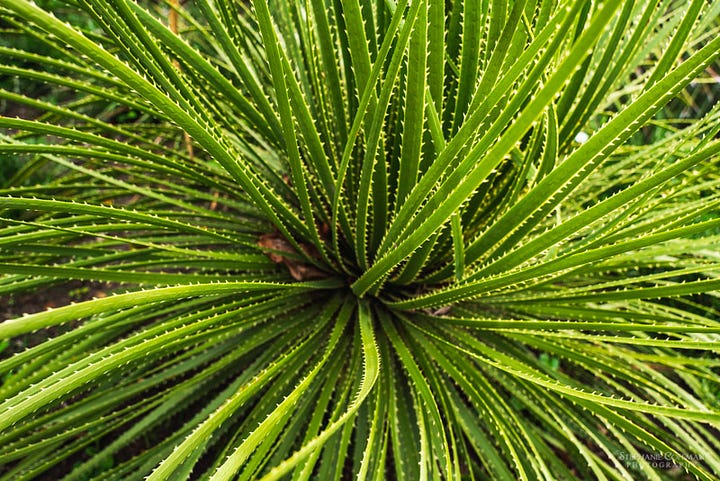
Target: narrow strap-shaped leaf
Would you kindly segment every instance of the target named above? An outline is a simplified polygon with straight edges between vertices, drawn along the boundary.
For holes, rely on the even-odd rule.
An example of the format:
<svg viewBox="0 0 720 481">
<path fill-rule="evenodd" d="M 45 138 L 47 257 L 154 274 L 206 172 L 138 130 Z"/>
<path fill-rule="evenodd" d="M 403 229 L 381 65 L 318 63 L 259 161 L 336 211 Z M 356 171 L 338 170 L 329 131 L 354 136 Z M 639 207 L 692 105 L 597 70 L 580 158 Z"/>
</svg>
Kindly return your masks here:
<svg viewBox="0 0 720 481">
<path fill-rule="evenodd" d="M 330 334 L 325 352 L 322 358 L 295 388 L 242 443 L 218 469 L 211 477 L 212 481 L 220 480 L 225 481 L 233 478 L 240 467 L 261 440 L 267 431 L 276 422 L 276 418 L 291 408 L 305 392 L 308 386 L 312 382 L 335 349 L 340 336 L 345 329 L 351 312 L 348 308 L 349 304 L 347 301 L 337 318 L 333 329 Z"/>
<path fill-rule="evenodd" d="M 433 101 L 435 110 L 441 113 L 443 104 L 445 80 L 445 61 L 446 43 L 445 38 L 446 34 L 445 29 L 445 4 L 442 2 L 428 2 L 428 22 L 427 33 L 428 43 L 427 54 L 428 74 L 427 83 L 429 96 Z"/>
<path fill-rule="evenodd" d="M 353 149 L 372 99 L 375 95 L 375 84 L 380 77 L 381 71 L 394 40 L 394 35 L 400 27 L 403 16 L 403 12 L 407 4 L 407 0 L 400 0 L 380 49 L 376 60 L 373 65 L 368 83 L 361 93 L 358 109 L 354 118 L 342 155 L 336 178 L 332 206 L 331 232 L 333 244 L 337 257 L 340 257 L 338 246 L 338 221 L 341 211 L 341 204 L 343 188 L 350 163 Z M 396 49 L 393 55 L 401 54 L 409 37 L 410 28 L 405 28 L 400 36 L 401 42 L 394 45 Z"/>
<path fill-rule="evenodd" d="M 247 169 L 242 168 L 233 150 L 210 130 L 206 130 L 206 125 L 193 113 L 184 110 L 143 77 L 99 46 L 51 15 L 25 0 L 1 0 L 0 5 L 20 14 L 36 23 L 40 27 L 62 39 L 75 48 L 83 52 L 94 61 L 112 71 L 132 88 L 136 89 L 144 97 L 153 103 L 187 131 L 193 139 L 197 140 L 246 190 L 253 199 L 285 234 L 287 238 L 292 238 L 275 209 L 300 232 L 306 232 L 303 224 L 287 207 L 284 202 L 273 193 Z"/>
<path fill-rule="evenodd" d="M 421 306 L 426 307 L 437 305 L 438 300 L 442 306 L 453 300 L 472 297 L 484 292 L 536 278 L 550 273 L 564 270 L 598 261 L 623 252 L 627 252 L 668 240 L 705 232 L 715 226 L 720 224 L 720 220 L 701 222 L 688 226 L 623 242 L 613 245 L 602 247 L 592 250 L 565 255 L 539 265 L 515 272 L 474 282 L 410 300 L 388 303 L 394 307 L 415 308 Z M 436 302 L 427 302 L 432 299 Z"/>
<path fill-rule="evenodd" d="M 171 49 L 184 61 L 192 64 L 193 69 L 197 69 L 216 89 L 234 103 L 252 124 L 256 128 L 271 136 L 276 134 L 271 129 L 270 124 L 242 94 L 238 89 L 231 84 L 227 78 L 220 74 L 216 67 L 211 64 L 199 53 L 143 8 L 130 1 L 130 6 L 138 17 L 142 20 L 143 24 L 167 46 Z"/>
<path fill-rule="evenodd" d="M 458 132 L 447 144 L 428 168 L 410 194 L 406 202 L 396 215 L 388 229 L 387 234 L 378 251 L 378 255 L 384 254 L 390 246 L 401 234 L 422 204 L 423 199 L 432 191 L 435 185 L 441 178 L 446 169 L 454 169 L 466 157 L 459 155 L 466 143 L 475 138 L 478 129 L 486 117 L 502 98 L 543 47 L 547 47 L 549 52 L 556 48 L 561 39 L 557 35 L 557 31 L 567 27 L 581 4 L 576 2 L 570 12 L 561 8 L 552 20 L 534 40 L 498 82 L 482 103 L 482 108 L 473 109 Z M 531 77 L 538 76 L 552 56 L 546 53 L 533 69 Z M 531 90 L 531 83 L 526 83 L 525 93 Z M 550 47 L 545 44 L 551 42 Z"/>
<path fill-rule="evenodd" d="M 222 23 L 216 9 L 210 1 L 206 0 L 199 0 L 198 5 L 202 12 L 204 17 L 208 22 L 213 33 L 222 48 L 222 52 L 227 55 L 233 68 L 239 75 L 245 86 L 250 92 L 251 97 L 268 124 L 273 130 L 278 140 L 282 138 L 282 129 L 276 115 L 271 106 L 269 101 L 260 84 L 249 68 L 249 64 L 242 56 L 237 46 L 228 31 L 227 26 Z"/>
<path fill-rule="evenodd" d="M 464 242 L 460 215 L 456 214 L 451 218 L 452 230 L 452 234 L 454 249 L 455 278 L 459 281 L 463 279 L 464 273 Z"/>
<path fill-rule="evenodd" d="M 173 300 L 196 296 L 209 296 L 235 292 L 246 292 L 260 290 L 291 289 L 299 289 L 303 290 L 321 288 L 331 288 L 339 285 L 335 282 L 321 281 L 316 281 L 304 283 L 288 284 L 243 281 L 236 282 L 182 285 L 116 295 L 104 298 L 100 298 L 6 321 L 0 324 L 0 338 L 7 338 L 46 327 L 84 318 L 94 314 L 108 310 L 119 310 L 134 306 L 141 302 L 149 302 Z"/>
<path fill-rule="evenodd" d="M 473 382 L 463 371 L 470 372 L 469 365 L 464 370 L 462 365 L 467 363 L 454 362 L 440 350 L 433 349 L 432 355 L 435 360 L 462 391 L 464 396 L 469 397 L 475 410 L 473 417 L 487 418 L 493 421 L 484 426 L 496 440 L 501 447 L 505 447 L 504 452 L 506 459 L 500 459 L 492 444 L 485 446 L 485 433 L 471 421 L 466 421 L 467 428 L 476 428 L 477 433 L 474 441 L 483 451 L 483 455 L 495 460 L 499 466 L 491 466 L 493 473 L 499 469 L 501 474 L 509 474 L 509 467 L 505 464 L 512 464 L 517 471 L 516 475 L 521 479 L 529 479 L 520 454 L 516 445 L 521 445 L 517 438 L 515 426 L 504 417 L 492 394 L 487 393 L 487 385 L 486 381 Z M 466 411 L 460 407 L 461 412 Z"/>
<path fill-rule="evenodd" d="M 524 319 L 502 320 L 478 318 L 437 317 L 433 316 L 426 319 L 433 322 L 455 324 L 479 329 L 500 330 L 510 329 L 539 331 L 550 330 L 573 330 L 584 331 L 621 332 L 628 331 L 647 332 L 690 333 L 720 333 L 720 326 L 710 326 L 681 324 L 669 325 L 664 322 L 648 323 L 602 322 L 580 321 L 522 320 Z"/>
<path fill-rule="evenodd" d="M 148 225 L 152 225 L 182 232 L 197 233 L 235 243 L 236 241 L 206 228 L 194 226 L 152 214 L 104 205 L 93 205 L 55 200 L 4 197 L 0 197 L 0 208 L 18 208 L 47 211 L 60 211 L 68 213 L 87 214 L 95 214 L 103 218 L 113 218 L 136 222 Z"/>
<path fill-rule="evenodd" d="M 385 440 L 383 436 L 386 416 L 387 400 L 382 389 L 377 386 L 374 404 L 374 408 L 371 417 L 371 423 L 366 446 L 363 455 L 361 464 L 357 476 L 357 480 L 365 480 L 375 472 L 382 471 L 384 467 L 379 463 L 379 459 L 384 455 L 383 445 Z"/>
<path fill-rule="evenodd" d="M 657 451 L 664 453 L 679 461 L 685 467 L 700 479 L 709 481 L 713 479 L 711 474 L 699 467 L 695 463 L 688 461 L 684 455 L 643 428 L 629 420 L 624 416 L 605 406 L 592 403 L 585 400 L 578 400 L 577 403 L 609 420 L 612 426 L 618 426 L 626 432 L 642 440 L 646 445 L 654 447 Z"/>
<path fill-rule="evenodd" d="M 162 145 L 158 145 L 151 139 L 144 137 L 126 129 L 106 122 L 96 118 L 86 115 L 53 103 L 21 95 L 2 89 L 0 89 L 0 98 L 20 103 L 34 107 L 49 113 L 54 113 L 66 118 L 72 118 L 87 124 L 94 125 L 106 132 L 111 132 L 147 145 L 162 151 L 166 154 L 170 154 L 177 155 L 177 152 L 173 151 Z"/>
<path fill-rule="evenodd" d="M 720 280 L 716 279 L 709 279 L 691 282 L 678 283 L 665 286 L 632 288 L 620 289 L 612 291 L 573 295 L 571 294 L 554 296 L 549 294 L 546 299 L 551 301 L 560 300 L 586 301 L 601 300 L 628 299 L 644 299 L 686 296 L 692 294 L 710 292 L 720 289 Z M 523 302 L 522 298 L 513 300 L 513 302 Z"/>
<path fill-rule="evenodd" d="M 98 218 L 91 218 L 88 225 L 84 225 L 80 228 L 59 226 L 57 225 L 18 221 L 14 219 L 0 218 L 7 223 L 36 227 L 35 231 L 6 237 L 0 237 L 0 246 L 10 246 L 23 245 L 28 241 L 41 241 L 45 239 L 57 238 L 58 233 L 66 233 L 71 235 L 61 237 L 61 239 L 68 237 L 72 239 L 82 237 L 96 237 L 119 242 L 123 244 L 142 247 L 151 249 L 155 252 L 169 252 L 175 254 L 180 254 L 195 258 L 234 260 L 239 261 L 238 267 L 248 259 L 242 254 L 218 250 L 205 250 L 198 248 L 187 248 L 177 247 L 166 243 L 167 237 L 154 238 L 126 237 L 117 236 L 105 233 L 113 230 L 130 231 L 137 231 L 146 228 L 144 224 L 118 223 L 100 223 Z M 255 238 L 243 239 L 244 236 L 238 235 L 238 245 L 256 245 L 251 241 Z M 176 234 L 173 239 L 180 242 L 188 240 Z M 81 221 L 80 216 L 70 217 L 71 222 L 77 219 L 77 226 Z M 200 239 L 200 244 L 205 244 L 209 239 L 203 235 Z"/>
<path fill-rule="evenodd" d="M 551 101 L 552 97 L 562 86 L 565 80 L 565 72 L 574 70 L 586 55 L 589 48 L 596 40 L 618 6 L 618 2 L 608 2 L 595 16 L 593 22 L 583 33 L 577 44 L 525 110 L 521 113 L 516 122 L 512 124 L 489 153 L 481 152 L 479 147 L 474 148 L 472 153 L 464 160 L 461 165 L 475 166 L 467 173 L 463 167 L 453 172 L 416 215 L 415 222 L 411 222 L 405 229 L 411 233 L 400 242 L 397 246 L 375 262 L 352 286 L 354 292 L 361 295 L 376 283 L 381 281 L 386 273 L 415 249 L 447 220 L 451 212 L 458 208 L 500 162 L 504 156 L 527 129 L 543 107 Z M 483 161 L 475 164 L 475 160 L 482 156 Z"/>
<path fill-rule="evenodd" d="M 658 81 L 665 76 L 675 62 L 682 49 L 683 45 L 692 31 L 693 24 L 695 23 L 704 4 L 701 0 L 693 0 L 688 7 L 669 45 L 664 49 L 663 54 L 656 65 L 650 77 L 645 84 L 645 90 L 649 89 Z"/>
<path fill-rule="evenodd" d="M 213 326 L 215 330 L 204 330 L 208 325 L 212 325 L 217 319 L 221 320 L 237 316 L 237 310 L 219 314 L 215 313 L 199 321 L 168 330 L 166 326 L 160 326 L 111 346 L 65 366 L 54 374 L 31 386 L 16 396 L 8 399 L 0 405 L 0 411 L 6 413 L 0 421 L 0 430 L 6 429 L 30 414 L 71 393 L 102 375 L 122 365 L 142 359 L 161 345 L 171 353 L 175 348 L 182 349 L 205 338 L 212 337 L 217 330 L 238 330 L 238 326 Z M 245 321 L 249 324 L 266 314 L 260 309 L 253 315 L 246 317 Z M 198 319 L 198 315 L 188 317 Z M 276 300 L 267 304 L 273 304 Z"/>
<path fill-rule="evenodd" d="M 289 458 L 275 467 L 266 475 L 262 477 L 261 481 L 278 480 L 287 473 L 297 464 L 325 443 L 329 437 L 344 425 L 348 420 L 352 418 L 374 387 L 379 376 L 380 358 L 372 324 L 372 320 L 369 306 L 363 301 L 359 301 L 358 312 L 364 357 L 364 372 L 360 389 L 347 411 L 327 427 L 316 437 L 311 441 L 305 444 Z"/>
<path fill-rule="evenodd" d="M 420 159 L 424 128 L 425 95 L 427 70 L 426 66 L 427 50 L 427 6 L 423 6 L 415 22 L 413 31 L 410 41 L 407 64 L 407 85 L 405 97 L 402 143 L 395 208 L 399 208 L 416 182 L 419 172 Z"/>
<path fill-rule="evenodd" d="M 452 134 L 456 133 L 459 126 L 463 120 L 471 101 L 472 93 L 475 89 L 480 65 L 480 47 L 483 21 L 485 12 L 481 11 L 482 7 L 481 2 L 462 2 L 462 39 L 460 61 L 460 74 L 456 93 L 454 99 L 455 106 L 452 119 Z M 492 21 L 501 21 L 501 18 L 496 18 L 493 14 Z M 498 49 L 487 49 L 488 53 Z M 493 73 L 487 73 L 482 76 L 491 75 Z M 522 3 L 517 1 L 516 5 Z"/>
<path fill-rule="evenodd" d="M 412 28 L 423 5 L 422 1 L 412 5 L 407 15 L 385 75 L 385 81 L 380 89 L 380 93 L 371 116 L 369 131 L 367 135 L 366 148 L 362 162 L 360 183 L 358 188 L 357 211 L 355 239 L 355 248 L 357 261 L 360 267 L 364 268 L 368 262 L 368 235 L 373 232 L 368 221 L 368 212 L 371 201 L 371 188 L 376 170 L 378 151 L 383 152 L 380 148 L 381 137 L 385 116 L 393 90 L 394 80 L 398 75 L 405 48 L 411 33 Z M 381 158 L 378 169 L 385 171 L 384 159 Z M 376 200 L 377 203 L 383 200 Z"/>
<path fill-rule="evenodd" d="M 354 82 L 358 92 L 358 96 L 368 88 L 375 88 L 369 83 L 370 78 L 371 64 L 369 48 L 369 40 L 366 34 L 364 17 L 360 5 L 359 0 L 349 0 L 342 3 L 342 12 L 347 30 L 347 37 L 354 75 Z"/>
<path fill-rule="evenodd" d="M 484 235 L 468 246 L 467 253 L 469 262 L 473 262 L 483 253 L 488 252 L 498 239 L 522 223 L 522 228 L 505 240 L 506 244 L 514 241 L 519 235 L 523 235 L 550 211 L 582 181 L 598 163 L 617 148 L 621 143 L 662 105 L 671 98 L 715 57 L 720 49 L 720 39 L 715 39 L 638 98 L 635 102 L 621 112 L 609 122 L 586 143 L 576 150 L 486 231 Z M 548 192 L 556 192 L 552 197 L 548 197 Z M 539 197 L 552 200 L 542 202 Z"/>
<path fill-rule="evenodd" d="M 312 241 L 320 253 L 324 256 L 325 248 L 320 238 L 317 225 L 313 213 L 313 209 L 308 195 L 306 178 L 295 133 L 295 126 L 286 85 L 286 76 L 291 77 L 293 72 L 286 72 L 282 64 L 278 38 L 273 27 L 266 0 L 255 0 L 254 4 L 256 15 L 263 38 L 265 51 L 269 61 L 272 80 L 276 93 L 276 100 L 281 122 L 286 151 L 288 155 L 293 183 L 303 214 L 306 231 L 310 233 Z M 297 250 L 302 252 L 302 248 Z"/>
<path fill-rule="evenodd" d="M 129 155 L 172 168 L 183 173 L 189 177 L 203 175 L 211 176 L 211 171 L 200 168 L 194 170 L 170 159 L 144 149 L 104 137 L 70 128 L 55 125 L 22 119 L 15 119 L 0 117 L 0 126 L 6 128 L 51 135 L 86 143 L 94 146 L 103 147 L 115 152 Z M 43 148 L 39 146 L 35 148 Z"/>
<path fill-rule="evenodd" d="M 512 61 L 512 53 L 522 47 L 525 42 L 525 35 L 519 27 L 522 23 L 526 1 L 521 1 L 514 4 L 505 24 L 495 47 L 487 52 L 491 53 L 482 72 L 482 76 L 480 82 L 472 96 L 472 101 L 470 106 L 467 110 L 471 112 L 475 111 L 478 107 L 487 101 L 487 97 L 496 82 L 500 82 L 503 80 L 498 78 L 504 67 L 508 71 L 507 64 Z M 509 72 L 503 72 L 504 75 Z M 541 32 L 539 36 L 543 36 Z"/>
<path fill-rule="evenodd" d="M 715 143 L 687 157 L 677 161 L 668 167 L 664 169 L 611 197 L 580 213 L 576 217 L 567 220 L 550 231 L 525 244 L 520 248 L 502 258 L 502 269 L 506 270 L 514 267 L 567 236 L 576 228 L 581 225 L 585 226 L 620 208 L 645 192 L 665 182 L 691 168 L 699 163 L 720 153 L 720 143 Z M 497 260 L 473 275 L 472 278 L 478 278 L 499 272 L 498 268 L 499 264 Z"/>
<path fill-rule="evenodd" d="M 674 340 L 641 338 L 612 336 L 585 335 L 574 333 L 544 333 L 542 337 L 547 337 L 551 342 L 559 338 L 564 338 L 573 340 L 572 342 L 593 340 L 593 342 L 642 346 L 647 346 L 672 349 L 682 349 L 715 350 L 717 347 L 717 341 L 697 341 L 689 339 Z M 520 338 L 525 340 L 526 333 L 518 334 Z M 508 334 L 512 337 L 516 333 L 512 332 Z"/>
<path fill-rule="evenodd" d="M 116 282 L 135 284 L 169 285 L 185 282 L 190 278 L 199 282 L 233 282 L 237 280 L 237 276 L 232 276 L 201 274 L 190 275 L 186 274 L 175 274 L 131 271 L 126 270 L 118 271 L 89 268 L 76 268 L 52 266 L 39 266 L 24 264 L 18 264 L 0 263 L 0 273 L 9 273 L 49 277 L 57 279 L 74 279 Z M 240 275 L 241 279 L 246 280 L 252 276 Z"/>
<path fill-rule="evenodd" d="M 506 462 L 501 456 L 483 431 L 475 413 L 470 410 L 460 399 L 455 389 L 449 388 L 452 406 L 457 414 L 459 424 L 465 433 L 471 446 L 483 463 L 491 467 L 491 476 L 495 479 L 503 481 L 513 481 L 517 478 L 512 475 L 506 464 Z"/>
<path fill-rule="evenodd" d="M 447 439 L 440 412 L 429 386 L 425 377 L 418 367 L 409 350 L 406 343 L 401 337 L 392 320 L 386 319 L 387 323 L 384 323 L 385 331 L 393 346 L 404 368 L 414 383 L 424 407 L 427 415 L 431 424 L 429 428 L 440 438 L 440 452 L 433 453 L 438 459 L 445 477 L 450 477 L 452 472 L 451 461 Z"/>
<path fill-rule="evenodd" d="M 323 418 L 330 412 L 331 416 L 337 412 L 331 409 L 334 391 L 341 390 L 333 381 L 341 379 L 341 372 L 346 373 L 346 365 L 342 362 L 331 363 L 326 377 L 330 382 L 325 383 L 323 387 L 317 403 L 318 408 L 314 410 L 303 439 L 303 444 L 314 438 L 319 432 L 322 426 Z M 318 449 L 308 457 L 309 458 L 304 465 L 298 464 L 295 468 L 293 475 L 293 481 L 306 481 L 310 478 L 322 450 Z M 335 404 L 336 410 L 339 403 Z M 348 345 L 348 350 L 352 347 Z"/>
<path fill-rule="evenodd" d="M 327 11 L 325 3 L 320 0 L 310 0 L 312 5 L 312 10 L 315 22 L 315 30 L 319 45 L 318 47 L 322 61 L 322 66 L 321 71 L 325 74 L 328 84 L 328 94 L 331 99 L 331 103 L 334 115 L 334 124 L 338 129 L 336 133 L 338 140 L 338 145 L 344 145 L 347 141 L 347 130 L 348 132 L 346 105 L 342 97 L 341 78 L 341 74 L 337 60 L 333 53 L 333 49 L 334 41 L 328 19 L 328 13 L 335 13 L 334 10 Z"/>
<path fill-rule="evenodd" d="M 409 257 L 397 276 L 393 278 L 393 282 L 401 285 L 408 284 L 415 280 L 418 275 L 426 264 L 434 250 L 441 232 L 437 232 Z"/>
<path fill-rule="evenodd" d="M 50 83 L 50 84 L 66 86 L 80 92 L 86 92 L 101 98 L 117 102 L 128 106 L 139 111 L 163 118 L 165 116 L 146 103 L 131 97 L 125 96 L 111 89 L 102 88 L 88 82 L 56 74 L 12 66 L 8 65 L 0 64 L 0 73 L 7 75 L 15 75 Z"/>
<path fill-rule="evenodd" d="M 142 25 L 125 0 L 109 0 L 105 2 L 99 2 L 92 0 L 81 0 L 81 4 L 85 5 L 88 10 L 98 15 L 106 31 L 115 37 L 116 45 L 129 53 L 128 59 L 147 73 L 149 78 L 153 78 L 155 86 L 159 87 L 167 93 L 174 94 L 176 103 L 186 110 L 201 109 L 197 96 L 190 94 L 192 87 L 184 80 L 182 72 L 173 65 L 170 59 L 163 55 L 156 41 Z"/>
<path fill-rule="evenodd" d="M 653 24 L 651 18 L 657 7 L 658 0 L 651 0 L 647 5 L 643 6 L 643 12 L 630 39 L 621 46 L 619 52 L 617 48 L 607 48 L 598 63 L 598 69 L 594 72 L 584 92 L 570 113 L 562 121 L 562 127 L 560 134 L 563 144 L 567 146 L 574 138 L 578 130 L 584 126 L 587 120 L 612 85 L 616 82 L 617 78 L 632 52 L 640 48 L 645 30 Z M 615 27 L 608 45 L 617 45 L 621 36 L 627 32 L 627 28 L 619 28 L 627 25 L 628 17 L 637 6 L 629 2 L 622 8 L 621 21 Z"/>
<path fill-rule="evenodd" d="M 196 445 L 206 437 L 253 395 L 264 385 L 304 352 L 317 338 L 319 332 L 324 323 L 316 328 L 313 336 L 308 336 L 291 351 L 273 362 L 245 385 L 243 389 L 238 389 L 231 398 L 218 407 L 178 446 L 174 449 L 172 454 L 156 467 L 148 478 L 149 481 L 170 479 L 179 462 L 191 453 Z M 335 302 L 329 304 L 323 317 L 326 322 L 338 306 L 337 298 Z"/>
<path fill-rule="evenodd" d="M 670 416 L 675 418 L 693 420 L 704 422 L 720 422 L 720 412 L 705 410 L 697 410 L 667 406 L 606 396 L 585 391 L 565 385 L 540 373 L 508 355 L 463 335 L 462 339 L 470 344 L 477 352 L 465 349 L 435 334 L 427 333 L 440 342 L 466 354 L 480 361 L 513 375 L 573 399 L 579 399 L 603 405 L 656 415 Z"/>
</svg>

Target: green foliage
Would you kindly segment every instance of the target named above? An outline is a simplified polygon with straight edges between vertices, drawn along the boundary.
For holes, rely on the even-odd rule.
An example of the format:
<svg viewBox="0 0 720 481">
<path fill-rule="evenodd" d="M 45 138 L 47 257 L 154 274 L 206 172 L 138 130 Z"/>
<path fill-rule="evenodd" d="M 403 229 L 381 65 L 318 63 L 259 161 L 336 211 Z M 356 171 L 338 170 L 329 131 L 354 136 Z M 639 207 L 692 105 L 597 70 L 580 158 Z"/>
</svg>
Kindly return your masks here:
<svg viewBox="0 0 720 481">
<path fill-rule="evenodd" d="M 127 480 L 235 479 L 588 480 L 716 478 L 720 470 L 720 358 L 720 215 L 720 112 L 716 101 L 719 2 L 655 0 L 555 1 L 315 0 L 195 1 L 184 7 L 139 4 L 131 0 L 74 0 L 41 7 L 27 0 L 0 0 L 3 30 L 15 40 L 0 49 L 1 101 L 26 108 L 0 118 L 0 158 L 21 164 L 0 191 L 0 297 L 13 300 L 60 285 L 87 299 L 87 283 L 105 286 L 94 298 L 10 318 L 0 324 L 0 479 Z M 32 92 L 10 87 L 13 78 L 49 86 Z M 168 8 L 176 8 L 181 29 L 168 26 Z M 53 176 L 32 177 L 50 164 Z"/>
</svg>

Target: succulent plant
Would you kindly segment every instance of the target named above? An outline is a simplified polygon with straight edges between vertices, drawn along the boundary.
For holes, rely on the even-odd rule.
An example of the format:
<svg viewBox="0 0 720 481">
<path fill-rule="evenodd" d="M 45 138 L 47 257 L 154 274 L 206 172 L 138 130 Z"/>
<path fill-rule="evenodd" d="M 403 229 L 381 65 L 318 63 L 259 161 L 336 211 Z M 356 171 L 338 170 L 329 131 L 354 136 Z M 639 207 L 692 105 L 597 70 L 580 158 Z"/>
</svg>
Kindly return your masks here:
<svg viewBox="0 0 720 481">
<path fill-rule="evenodd" d="M 716 102 L 719 2 L 632 1 L 282 0 L 170 2 L 162 5 L 128 0 L 71 0 L 55 12 L 26 0 L 0 0 L 3 35 L 24 48 L 0 46 L 0 75 L 50 84 L 57 99 L 0 89 L 3 105 L 24 105 L 34 115 L 0 117 L 0 154 L 23 165 L 0 191 L 0 296 L 11 301 L 52 288 L 93 285 L 94 297 L 0 322 L 5 349 L 0 365 L 0 479 L 126 480 L 425 479 L 571 480 L 676 479 L 684 473 L 708 481 L 720 474 L 720 320 L 719 111 Z M 52 164 L 53 176 L 35 184 L 27 179 Z"/>
</svg>

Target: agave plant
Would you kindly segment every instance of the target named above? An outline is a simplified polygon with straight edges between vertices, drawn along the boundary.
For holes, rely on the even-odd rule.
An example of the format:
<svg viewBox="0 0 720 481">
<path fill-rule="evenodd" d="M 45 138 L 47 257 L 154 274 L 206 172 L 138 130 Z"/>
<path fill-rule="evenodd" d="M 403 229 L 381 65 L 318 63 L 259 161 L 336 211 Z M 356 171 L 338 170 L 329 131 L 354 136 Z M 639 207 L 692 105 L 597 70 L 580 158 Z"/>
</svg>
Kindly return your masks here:
<svg viewBox="0 0 720 481">
<path fill-rule="evenodd" d="M 695 104 L 688 88 L 717 81 L 719 2 L 658 0 L 620 1 L 253 0 L 252 4 L 215 0 L 157 5 L 125 0 L 69 0 L 58 15 L 27 0 L 0 0 L 4 39 L 27 48 L 0 47 L 0 75 L 50 84 L 54 99 L 1 89 L 4 106 L 23 106 L 34 115 L 0 117 L 0 154 L 24 164 L 0 193 L 0 295 L 17 303 L 32 293 L 94 285 L 95 297 L 0 322 L 0 340 L 6 348 L 0 365 L 0 479 L 127 480 L 236 479 L 581 480 L 716 478 L 720 470 L 720 303 L 720 175 L 720 110 L 709 97 Z M 677 118 L 666 106 L 681 99 L 693 115 Z M 35 186 L 28 178 L 51 164 L 53 176 Z"/>
</svg>

